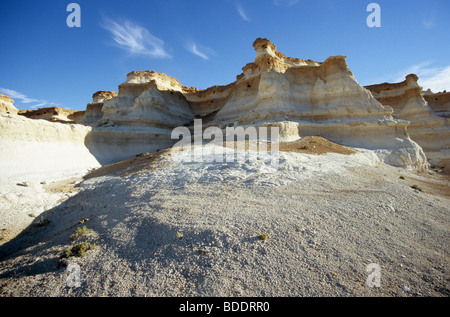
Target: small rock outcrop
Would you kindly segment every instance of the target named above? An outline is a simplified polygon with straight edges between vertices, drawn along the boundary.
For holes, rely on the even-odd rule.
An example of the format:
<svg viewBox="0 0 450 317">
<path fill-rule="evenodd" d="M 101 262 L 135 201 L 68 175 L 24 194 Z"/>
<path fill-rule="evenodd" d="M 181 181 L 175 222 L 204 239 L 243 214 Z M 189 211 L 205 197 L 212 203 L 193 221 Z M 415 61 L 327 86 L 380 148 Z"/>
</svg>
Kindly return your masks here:
<svg viewBox="0 0 450 317">
<path fill-rule="evenodd" d="M 127 74 L 127 80 L 119 86 L 119 92 L 116 97 L 105 101 L 102 110 L 104 119 L 110 120 L 116 124 L 124 126 L 148 126 L 162 128 L 172 128 L 187 124 L 193 120 L 194 116 L 188 102 L 182 92 L 182 86 L 175 78 L 162 74 L 151 71 L 135 71 Z"/>
<path fill-rule="evenodd" d="M 81 123 L 86 124 L 91 124 L 96 122 L 102 118 L 103 114 L 102 109 L 105 101 L 113 98 L 117 96 L 117 93 L 112 91 L 99 91 L 94 93 L 92 97 L 93 101 L 87 105 L 84 117 L 81 121 Z"/>
<path fill-rule="evenodd" d="M 14 114 L 14 115 L 18 113 L 18 109 L 13 105 L 14 101 L 13 99 L 6 95 L 0 94 L 0 114 Z"/>
<path fill-rule="evenodd" d="M 424 97 L 427 102 L 436 115 L 446 118 L 450 118 L 450 92 L 446 92 L 445 90 L 444 92 L 432 93 L 431 91 L 427 91 L 425 92 L 424 93 Z"/>
<path fill-rule="evenodd" d="M 27 118 L 39 120 L 39 119 L 46 120 L 51 122 L 70 123 L 76 123 L 82 120 L 85 114 L 85 111 L 73 110 L 69 110 L 58 107 L 44 107 L 46 108 L 41 108 L 34 110 L 19 110 L 17 114 L 27 117 Z"/>
</svg>

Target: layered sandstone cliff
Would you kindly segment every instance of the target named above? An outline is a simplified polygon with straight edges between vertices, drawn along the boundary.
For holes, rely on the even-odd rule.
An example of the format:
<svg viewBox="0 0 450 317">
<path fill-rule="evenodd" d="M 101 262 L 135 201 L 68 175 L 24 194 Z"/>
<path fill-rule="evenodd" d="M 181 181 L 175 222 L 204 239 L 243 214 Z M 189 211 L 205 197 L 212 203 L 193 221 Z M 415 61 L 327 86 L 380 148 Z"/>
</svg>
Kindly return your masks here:
<svg viewBox="0 0 450 317">
<path fill-rule="evenodd" d="M 93 126 L 93 130 L 86 139 L 86 144 L 90 150 L 99 160 L 103 164 L 108 164 L 120 161 L 142 153 L 153 152 L 170 147 L 176 142 L 171 139 L 172 128 L 192 122 L 194 116 L 182 92 L 182 86 L 177 80 L 167 75 L 149 71 L 135 71 L 127 74 L 127 80 L 119 86 L 118 93 L 108 92 L 99 92 L 93 95 L 93 103 L 88 105 L 87 114 L 82 122 Z"/>
<path fill-rule="evenodd" d="M 275 46 L 268 39 L 257 39 L 253 44 L 257 54 L 255 61 L 245 66 L 242 74 L 237 77 L 237 81 L 231 86 L 225 102 L 210 123 L 218 125 L 228 125 L 232 123 L 260 125 L 275 121 L 292 121 L 298 123 L 299 135 L 318 135 L 342 144 L 376 150 L 380 157 L 389 164 L 400 166 L 411 166 L 422 168 L 425 162 L 425 157 L 420 147 L 409 138 L 406 131 L 407 121 L 394 119 L 391 115 L 393 110 L 380 104 L 369 91 L 359 85 L 346 63 L 344 56 L 333 56 L 321 63 L 308 60 L 289 58 L 278 52 Z"/>
<path fill-rule="evenodd" d="M 409 138 L 406 128 L 410 122 L 402 119 L 410 116 L 393 118 L 393 108 L 383 105 L 365 88 L 359 85 L 346 63 L 344 56 L 332 56 L 321 62 L 288 57 L 277 51 L 276 46 L 266 39 L 258 39 L 253 43 L 256 53 L 256 59 L 245 66 L 234 82 L 224 86 L 213 86 L 204 90 L 184 86 L 173 77 L 152 71 L 134 71 L 128 74 L 125 82 L 118 86 L 118 93 L 107 91 L 99 91 L 93 95 L 93 102 L 88 105 L 83 118 L 74 118 L 75 114 L 54 108 L 25 113 L 28 117 L 69 123 L 78 122 L 89 126 L 83 141 L 84 145 L 100 164 L 110 164 L 142 153 L 158 151 L 173 146 L 178 140 L 172 140 L 172 129 L 181 126 L 193 128 L 194 119 L 202 119 L 204 129 L 210 126 L 218 127 L 224 131 L 228 127 L 280 127 L 282 141 L 295 140 L 302 136 L 313 135 L 324 137 L 340 144 L 374 150 L 381 160 L 391 165 L 418 169 L 427 168 L 426 157 L 420 146 Z M 422 124 L 434 124 L 433 119 Z"/>
<path fill-rule="evenodd" d="M 182 86 L 176 79 L 166 75 L 150 71 L 141 72 L 135 71 L 127 74 L 127 81 L 123 83 L 119 86 L 119 92 L 117 97 L 105 101 L 102 109 L 103 115 L 103 119 L 107 119 L 118 125 L 127 126 L 148 126 L 162 128 L 173 128 L 190 122 L 195 118 L 188 103 L 182 92 Z"/>
<path fill-rule="evenodd" d="M 409 122 L 392 118 L 393 108 L 384 106 L 374 98 L 370 91 L 359 85 L 346 63 L 344 56 L 333 56 L 322 62 L 288 57 L 277 51 L 276 46 L 266 39 L 258 39 L 253 43 L 256 53 L 255 61 L 243 67 L 243 73 L 237 76 L 236 81 L 226 86 L 214 86 L 204 90 L 183 86 L 175 78 L 152 71 L 135 71 L 128 74 L 126 82 L 120 85 L 118 95 L 103 102 L 101 119 L 97 121 L 97 127 L 92 133 L 96 144 L 113 139 L 121 143 L 120 138 L 126 138 L 130 144 L 142 142 L 144 136 L 137 138 L 131 134 L 123 135 L 123 129 L 136 129 L 145 134 L 145 140 L 149 141 L 148 146 L 153 142 L 160 142 L 158 147 L 169 146 L 174 143 L 170 139 L 171 130 L 178 126 L 191 126 L 195 117 L 203 119 L 204 128 L 212 125 L 223 129 L 228 126 L 265 126 L 281 122 L 288 127 L 283 131 L 293 131 L 292 126 L 299 128 L 293 134 L 292 138 L 304 135 L 317 135 L 345 145 L 375 150 L 382 160 L 389 164 L 420 169 L 426 167 L 426 158 L 421 148 L 409 138 L 406 129 Z M 289 135 L 283 135 L 288 140 Z"/>
<path fill-rule="evenodd" d="M 450 125 L 449 119 L 436 115 L 432 107 L 430 107 L 428 102 L 426 97 L 418 83 L 418 76 L 414 74 L 407 75 L 405 81 L 397 83 L 386 83 L 368 86 L 366 88 L 371 91 L 375 98 L 381 103 L 394 109 L 393 116 L 398 119 L 406 120 L 410 122 L 407 128 L 409 136 L 422 147 L 426 153 L 428 158 L 434 161 L 439 161 L 443 159 L 450 158 Z M 442 103 L 436 102 L 434 104 L 436 110 L 442 111 L 445 108 L 441 107 Z"/>
</svg>

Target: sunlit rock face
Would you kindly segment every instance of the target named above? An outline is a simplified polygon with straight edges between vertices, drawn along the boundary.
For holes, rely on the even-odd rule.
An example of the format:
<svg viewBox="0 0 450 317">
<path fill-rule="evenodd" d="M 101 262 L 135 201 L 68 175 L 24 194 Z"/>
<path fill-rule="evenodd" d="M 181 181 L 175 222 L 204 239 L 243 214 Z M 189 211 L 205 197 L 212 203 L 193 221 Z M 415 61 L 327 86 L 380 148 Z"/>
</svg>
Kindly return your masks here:
<svg viewBox="0 0 450 317">
<path fill-rule="evenodd" d="M 371 91 L 375 98 L 384 105 L 390 106 L 394 109 L 393 116 L 395 118 L 409 121 L 410 123 L 407 128 L 408 133 L 411 139 L 418 143 L 423 149 L 429 159 L 436 162 L 441 160 L 450 158 L 450 130 L 449 119 L 444 116 L 445 110 L 442 96 L 433 97 L 434 94 L 425 95 L 418 83 L 418 76 L 414 74 L 407 75 L 404 82 L 396 83 L 386 83 L 368 86 L 366 88 Z M 441 116 L 438 116 L 426 100 L 432 100 L 434 107 Z M 442 102 L 435 102 L 440 100 Z"/>
<path fill-rule="evenodd" d="M 18 113 L 19 115 L 24 116 L 30 119 L 42 120 L 46 120 L 51 122 L 72 123 L 77 123 L 83 119 L 85 114 L 85 111 L 74 110 L 70 110 L 59 107 L 46 107 L 33 110 L 19 110 Z"/>
<path fill-rule="evenodd" d="M 186 99 L 181 92 L 182 87 L 177 80 L 169 76 L 151 71 L 135 71 L 128 74 L 126 81 L 119 86 L 118 93 L 110 91 L 98 91 L 93 96 L 93 102 L 87 105 L 86 114 L 82 123 L 92 126 L 92 131 L 86 136 L 85 143 L 91 153 L 98 159 L 101 164 L 108 164 L 120 161 L 142 153 L 150 153 L 170 147 L 176 142 L 170 138 L 173 128 L 193 121 L 194 116 Z"/>
<path fill-rule="evenodd" d="M 447 91 L 442 92 L 434 93 L 428 90 L 424 92 L 424 97 L 425 99 L 436 115 L 446 118 L 450 118 L 450 92 L 445 92 Z"/>
<path fill-rule="evenodd" d="M 13 105 L 14 101 L 13 99 L 6 95 L 0 94 L 0 114 L 16 114 L 18 113 L 18 109 Z"/>
<path fill-rule="evenodd" d="M 194 115 L 185 97 L 182 92 L 182 86 L 176 79 L 166 75 L 150 71 L 142 72 L 134 71 L 127 75 L 127 81 L 120 85 L 118 96 L 104 101 L 102 110 L 103 114 L 103 118 L 111 121 L 118 125 L 126 125 L 149 126 L 163 128 L 172 128 L 189 123 L 194 120 Z"/>
</svg>

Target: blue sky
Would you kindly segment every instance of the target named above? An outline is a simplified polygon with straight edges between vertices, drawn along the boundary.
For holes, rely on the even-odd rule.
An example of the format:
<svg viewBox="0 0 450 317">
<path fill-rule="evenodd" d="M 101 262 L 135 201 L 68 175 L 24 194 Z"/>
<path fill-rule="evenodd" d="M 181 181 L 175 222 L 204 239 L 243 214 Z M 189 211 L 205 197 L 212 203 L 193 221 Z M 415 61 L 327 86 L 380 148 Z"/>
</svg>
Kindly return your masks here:
<svg viewBox="0 0 450 317">
<path fill-rule="evenodd" d="M 7 94 L 14 98 L 18 109 L 32 109 L 48 106 L 59 106 L 64 108 L 84 110 L 97 90 L 118 90 L 118 85 L 125 81 L 128 73 L 134 70 L 154 70 L 177 78 L 183 85 L 205 88 L 215 85 L 225 85 L 233 82 L 245 64 L 254 61 L 255 53 L 251 43 L 258 37 L 269 38 L 286 56 L 323 61 L 331 55 L 345 55 L 349 66 L 361 85 L 400 81 L 409 73 L 419 74 L 421 85 L 435 91 L 450 90 L 450 18 L 450 1 L 446 0 L 309 0 L 119 0 L 41 0 L 0 0 L 0 29 L 2 36 L 0 47 L 0 93 Z M 81 28 L 69 28 L 65 22 L 69 14 L 66 9 L 70 2 L 79 3 L 81 10 Z M 381 28 L 368 28 L 366 21 L 368 15 L 367 6 L 375 1 L 381 7 Z"/>
</svg>

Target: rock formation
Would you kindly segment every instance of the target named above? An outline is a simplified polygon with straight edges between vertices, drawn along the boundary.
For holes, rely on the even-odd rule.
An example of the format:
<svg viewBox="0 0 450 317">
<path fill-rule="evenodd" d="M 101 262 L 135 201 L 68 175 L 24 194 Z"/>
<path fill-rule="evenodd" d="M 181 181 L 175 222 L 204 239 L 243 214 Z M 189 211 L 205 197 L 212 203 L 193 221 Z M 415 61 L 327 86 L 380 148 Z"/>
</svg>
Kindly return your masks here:
<svg viewBox="0 0 450 317">
<path fill-rule="evenodd" d="M 267 39 L 257 39 L 253 45 L 256 51 L 255 61 L 246 65 L 235 82 L 225 86 L 214 86 L 204 90 L 183 86 L 175 78 L 152 71 L 135 71 L 128 74 L 126 82 L 120 85 L 118 95 L 103 102 L 101 119 L 97 121 L 98 128 L 92 131 L 93 143 L 100 144 L 104 141 L 113 139 L 119 142 L 124 127 L 140 129 L 140 133 L 146 134 L 145 140 L 166 146 L 170 146 L 169 134 L 174 127 L 192 124 L 194 118 L 203 118 L 205 127 L 213 125 L 221 127 L 241 125 L 265 126 L 279 122 L 284 122 L 290 126 L 283 131 L 292 131 L 294 139 L 302 135 L 317 135 L 345 145 L 374 149 L 386 163 L 398 166 L 414 167 L 420 169 L 425 166 L 425 156 L 420 147 L 409 138 L 406 131 L 407 121 L 394 119 L 391 115 L 393 110 L 380 104 L 369 91 L 360 86 L 347 66 L 343 55 L 331 57 L 322 63 L 314 61 L 288 57 L 277 51 L 276 47 Z M 142 142 L 144 136 L 139 137 L 128 135 L 126 138 L 130 144 Z M 100 118 L 99 105 L 95 118 Z M 159 131 L 150 131 L 151 128 Z"/>
<path fill-rule="evenodd" d="M 43 178 L 48 179 L 83 175 L 87 170 L 101 166 L 85 145 L 86 138 L 91 131 L 91 127 L 73 123 L 79 121 L 84 115 L 84 111 L 75 111 L 63 109 L 58 107 L 44 108 L 36 110 L 18 110 L 13 105 L 13 98 L 0 94 L 0 178 L 5 181 L 18 178 L 25 179 Z"/>
<path fill-rule="evenodd" d="M 166 130 L 159 133 L 168 145 L 169 130 L 177 126 L 191 124 L 194 118 L 202 118 L 205 126 L 216 126 L 221 127 L 243 125 L 262 126 L 279 122 L 292 122 L 298 126 L 298 131 L 294 133 L 294 138 L 299 135 L 317 135 L 345 145 L 374 149 L 384 162 L 397 166 L 411 167 L 421 169 L 425 167 L 426 159 L 422 149 L 410 139 L 406 131 L 407 121 L 395 119 L 391 116 L 393 110 L 377 101 L 368 90 L 360 86 L 347 66 L 344 56 L 329 57 L 324 63 L 288 57 L 277 51 L 275 46 L 268 39 L 257 39 L 253 45 L 256 51 L 255 61 L 246 65 L 235 82 L 225 86 L 214 86 L 204 90 L 183 86 L 175 79 L 169 76 L 150 71 L 129 73 L 126 82 L 119 86 L 118 96 L 105 101 L 102 109 L 103 115 L 99 123 L 127 127 L 151 127 Z M 102 132 L 109 133 L 114 130 L 109 129 Z"/>
<path fill-rule="evenodd" d="M 105 101 L 102 110 L 103 114 L 103 119 L 107 119 L 119 125 L 140 126 L 149 126 L 161 128 L 172 128 L 187 124 L 193 120 L 194 116 L 188 103 L 182 92 L 182 86 L 176 79 L 166 75 L 149 71 L 143 72 L 139 71 L 135 71 L 127 74 L 127 81 L 119 86 L 119 92 L 117 97 Z"/>
<path fill-rule="evenodd" d="M 86 108 L 85 114 L 81 122 L 81 123 L 85 124 L 89 124 L 94 123 L 101 119 L 103 116 L 102 108 L 105 100 L 111 99 L 117 96 L 117 92 L 107 91 L 98 91 L 92 96 L 93 102 L 88 104 Z"/>
<path fill-rule="evenodd" d="M 0 114 L 4 113 L 5 114 L 16 114 L 18 113 L 18 109 L 14 107 L 13 102 L 14 104 L 14 100 L 8 96 L 1 94 L 0 95 Z"/>
<path fill-rule="evenodd" d="M 324 137 L 339 144 L 373 150 L 384 163 L 421 170 L 427 167 L 426 158 L 420 146 L 409 138 L 406 128 L 410 122 L 392 117 L 393 108 L 381 105 L 370 91 L 359 85 L 346 63 L 344 55 L 329 57 L 323 62 L 288 57 L 277 51 L 276 46 L 266 39 L 258 39 L 253 43 L 256 53 L 255 60 L 245 66 L 234 82 L 224 86 L 213 86 L 204 90 L 184 86 L 175 78 L 152 71 L 134 71 L 128 74 L 126 81 L 119 86 L 118 92 L 99 91 L 93 95 L 93 102 L 88 104 L 84 117 L 80 122 L 91 127 L 85 136 L 84 144 L 95 158 L 102 164 L 114 163 L 142 153 L 153 152 L 173 146 L 178 141 L 171 138 L 173 128 L 181 126 L 193 128 L 194 119 L 202 119 L 203 127 L 214 126 L 223 129 L 230 126 L 245 126 L 261 127 L 277 126 L 281 128 L 281 141 L 291 141 L 307 135 Z M 54 120 L 56 115 L 52 113 L 44 113 L 36 117 Z"/>
<path fill-rule="evenodd" d="M 450 92 L 445 92 L 447 91 L 436 93 L 432 93 L 431 91 L 427 91 L 425 92 L 424 93 L 424 97 L 427 102 L 436 115 L 446 118 L 450 118 Z"/>
<path fill-rule="evenodd" d="M 18 115 L 0 115 L 0 175 L 2 179 L 22 177 L 25 179 L 42 176 L 42 180 L 54 177 L 57 178 L 63 175 L 81 175 L 89 169 L 101 166 L 85 145 L 85 140 L 92 128 L 78 124 L 66 124 L 44 120 L 34 120 Z"/>
<path fill-rule="evenodd" d="M 403 82 L 390 84 L 386 83 L 368 86 L 366 88 L 371 91 L 375 98 L 384 105 L 392 107 L 394 111 L 392 115 L 397 119 L 406 120 L 410 122 L 407 128 L 408 133 L 412 139 L 420 145 L 426 153 L 428 158 L 435 162 L 450 158 L 450 130 L 449 119 L 436 115 L 426 100 L 421 88 L 418 84 L 418 76 L 414 74 L 409 74 Z M 445 113 L 442 100 L 442 96 L 432 97 L 436 95 L 428 95 L 428 99 L 434 99 L 434 108 L 443 113 Z"/>
<path fill-rule="evenodd" d="M 44 107 L 46 108 L 41 108 L 34 110 L 19 110 L 18 114 L 26 117 L 32 119 L 41 119 L 53 122 L 70 123 L 76 123 L 83 119 L 84 115 L 85 115 L 85 111 L 71 110 L 64 109 L 59 107 Z"/>
</svg>

